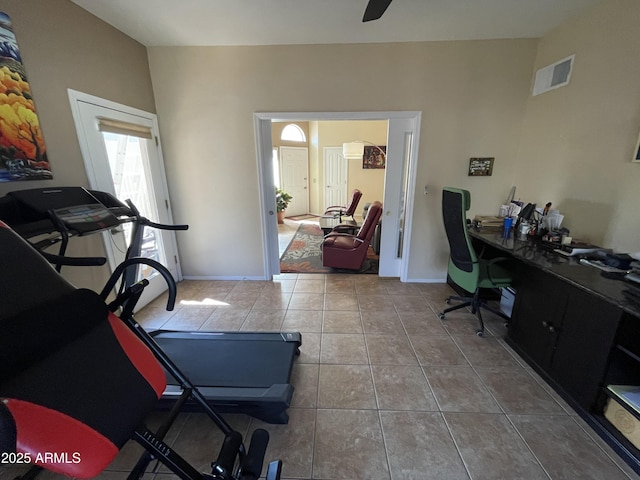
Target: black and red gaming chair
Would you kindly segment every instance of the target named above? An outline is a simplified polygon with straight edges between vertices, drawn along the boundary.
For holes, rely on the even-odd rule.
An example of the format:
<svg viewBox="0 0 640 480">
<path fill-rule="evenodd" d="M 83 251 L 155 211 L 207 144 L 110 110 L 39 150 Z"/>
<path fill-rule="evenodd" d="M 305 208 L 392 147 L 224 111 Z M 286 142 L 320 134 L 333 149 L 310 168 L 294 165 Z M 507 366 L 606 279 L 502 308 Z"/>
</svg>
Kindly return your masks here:
<svg viewBox="0 0 640 480">
<path fill-rule="evenodd" d="M 211 474 L 200 473 L 162 441 L 162 434 L 156 435 L 144 426 L 144 419 L 155 407 L 166 386 L 165 372 L 152 351 L 123 320 L 133 307 L 124 302 L 120 319 L 110 311 L 116 302 L 107 306 L 104 300 L 123 264 L 117 268 L 101 295 L 89 290 L 76 288 L 64 280 L 34 248 L 0 221 L 0 454 L 75 478 L 92 478 L 104 470 L 128 440 L 133 438 L 181 478 L 189 480 L 220 479 L 254 480 L 259 477 L 268 440 L 267 432 L 260 429 L 255 431 L 248 451 L 245 455 L 241 434 L 218 424 L 227 436 Z M 270 463 L 267 479 L 280 479 L 281 461 Z M 151 456 L 141 458 L 132 474 L 136 479 L 143 473 Z M 171 308 L 175 293 L 174 283 L 169 294 Z M 174 409 L 170 416 L 172 421 L 179 410 Z M 241 461 L 236 465 L 238 454 Z"/>
<path fill-rule="evenodd" d="M 76 289 L 68 283 L 29 245 L 4 224 L 0 222 L 0 264 L 3 272 L 0 279 L 0 415 L 8 426 L 15 426 L 15 439 L 10 435 L 11 429 L 1 431 L 4 447 L 15 442 L 15 451 L 33 463 L 58 473 L 80 478 L 92 478 L 107 467 L 156 403 L 165 388 L 165 373 L 151 352 L 120 319 L 110 312 L 99 295 L 89 290 Z"/>
</svg>

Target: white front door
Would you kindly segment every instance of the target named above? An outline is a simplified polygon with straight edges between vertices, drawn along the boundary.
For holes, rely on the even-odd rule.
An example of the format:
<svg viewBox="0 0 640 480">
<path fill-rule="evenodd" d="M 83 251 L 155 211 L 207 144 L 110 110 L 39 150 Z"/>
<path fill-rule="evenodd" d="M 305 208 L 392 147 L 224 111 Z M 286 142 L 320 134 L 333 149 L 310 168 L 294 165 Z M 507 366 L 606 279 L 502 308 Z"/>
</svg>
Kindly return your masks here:
<svg viewBox="0 0 640 480">
<path fill-rule="evenodd" d="M 309 213 L 308 166 L 308 149 L 305 147 L 283 147 L 280 147 L 280 162 L 281 188 L 293 197 L 289 205 L 286 210 L 286 216 L 303 215 Z"/>
<path fill-rule="evenodd" d="M 169 206 L 165 173 L 158 138 L 156 115 L 78 92 L 68 90 L 90 188 L 110 193 L 122 201 L 131 200 L 142 215 L 157 223 L 172 224 Z M 141 255 L 157 261 L 168 268 L 175 280 L 181 280 L 174 231 L 145 228 Z M 131 223 L 123 223 L 121 227 L 103 233 L 105 248 L 112 272 L 125 258 L 125 253 L 130 243 Z M 168 289 L 161 275 L 149 267 L 140 267 L 137 278 L 147 278 L 150 283 L 137 305 L 138 310 Z M 119 124 L 122 129 L 108 127 Z"/>
<path fill-rule="evenodd" d="M 325 182 L 324 195 L 324 209 L 330 206 L 337 206 L 335 205 L 345 206 L 347 201 L 347 169 L 342 147 L 324 147 L 324 178 Z"/>
</svg>

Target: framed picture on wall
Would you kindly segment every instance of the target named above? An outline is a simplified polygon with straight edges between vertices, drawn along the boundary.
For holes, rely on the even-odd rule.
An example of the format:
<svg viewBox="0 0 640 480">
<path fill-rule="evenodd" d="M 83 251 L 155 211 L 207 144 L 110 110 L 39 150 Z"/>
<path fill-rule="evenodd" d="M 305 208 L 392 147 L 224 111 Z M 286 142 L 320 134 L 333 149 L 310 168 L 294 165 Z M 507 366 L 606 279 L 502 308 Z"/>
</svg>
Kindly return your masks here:
<svg viewBox="0 0 640 480">
<path fill-rule="evenodd" d="M 633 155 L 632 162 L 639 163 L 640 163 L 640 135 L 637 141 L 633 153 Z"/>
<path fill-rule="evenodd" d="M 468 176 L 491 176 L 493 167 L 494 157 L 477 157 L 475 158 L 470 158 L 469 165 Z"/>
<path fill-rule="evenodd" d="M 384 169 L 386 164 L 386 146 L 364 146 L 363 163 L 363 169 Z"/>
<path fill-rule="evenodd" d="M 43 136 L 30 87 L 10 18 L 7 14 L 0 12 L 0 75 L 0 182 L 52 179 L 52 175 Z"/>
</svg>

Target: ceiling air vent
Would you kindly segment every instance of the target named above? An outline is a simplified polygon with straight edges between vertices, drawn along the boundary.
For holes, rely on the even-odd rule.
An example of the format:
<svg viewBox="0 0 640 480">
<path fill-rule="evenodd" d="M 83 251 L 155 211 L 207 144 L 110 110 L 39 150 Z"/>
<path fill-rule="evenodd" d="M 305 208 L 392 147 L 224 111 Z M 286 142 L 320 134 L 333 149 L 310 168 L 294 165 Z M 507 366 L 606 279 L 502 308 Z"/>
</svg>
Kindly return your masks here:
<svg viewBox="0 0 640 480">
<path fill-rule="evenodd" d="M 569 83 L 575 55 L 572 55 L 546 67 L 539 69 L 536 73 L 533 89 L 533 96 L 567 85 Z"/>
</svg>

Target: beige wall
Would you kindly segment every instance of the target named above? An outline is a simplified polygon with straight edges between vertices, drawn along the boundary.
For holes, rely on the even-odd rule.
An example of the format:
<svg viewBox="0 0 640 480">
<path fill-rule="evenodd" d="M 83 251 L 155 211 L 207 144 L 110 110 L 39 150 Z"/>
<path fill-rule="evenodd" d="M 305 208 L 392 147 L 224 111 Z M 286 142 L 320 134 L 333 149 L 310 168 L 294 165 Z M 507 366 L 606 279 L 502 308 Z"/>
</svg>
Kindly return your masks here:
<svg viewBox="0 0 640 480">
<path fill-rule="evenodd" d="M 293 112 L 418 110 L 423 112 L 413 230 L 410 277 L 416 279 L 443 279 L 448 255 L 440 213 L 440 189 L 445 183 L 470 188 L 478 210 L 493 212 L 508 193 L 515 176 L 515 159 L 538 40 L 500 40 L 490 41 L 387 44 L 241 47 L 150 47 L 149 60 L 175 217 L 191 225 L 190 234 L 182 237 L 179 247 L 185 276 L 262 277 L 263 269 L 255 138 L 253 127 L 253 112 L 286 111 Z M 493 177 L 467 178 L 468 158 L 475 156 L 496 156 Z M 428 183 L 433 193 L 425 198 L 421 191 Z"/>
<path fill-rule="evenodd" d="M 0 183 L 0 197 L 13 190 L 66 185 L 87 186 L 87 179 L 68 99 L 68 88 L 88 93 L 155 113 L 155 107 L 145 48 L 141 45 L 67 0 L 0 0 L 0 10 L 10 15 L 42 127 L 54 179 L 49 181 L 37 181 Z M 62 273 L 76 285 L 91 288 L 101 288 L 107 273 L 107 267 L 97 268 L 65 267 Z M 101 239 L 98 235 L 81 239 L 72 239 L 70 253 L 76 255 L 104 255 Z"/>
<path fill-rule="evenodd" d="M 541 39 L 393 44 L 245 47 L 149 48 L 150 75 L 144 47 L 65 0 L 0 0 L 0 9 L 12 17 L 38 109 L 55 178 L 51 181 L 0 185 L 0 196 L 13 189 L 55 185 L 87 184 L 66 91 L 67 87 L 154 112 L 154 93 L 163 141 L 163 150 L 176 221 L 192 224 L 179 246 L 185 276 L 260 277 L 263 271 L 255 139 L 252 113 L 270 111 L 329 111 L 422 110 L 409 277 L 418 280 L 443 279 L 448 252 L 440 219 L 440 192 L 443 185 L 455 185 L 472 191 L 472 213 L 493 213 L 515 184 L 520 198 L 538 203 L 552 202 L 562 210 L 574 235 L 625 251 L 638 251 L 638 215 L 640 166 L 629 161 L 640 130 L 639 29 L 640 2 L 633 0 L 607 0 Z M 571 85 L 534 98 L 529 95 L 534 70 L 575 52 L 576 58 Z M 468 158 L 474 156 L 495 156 L 493 177 L 467 177 Z M 96 237 L 74 248 L 94 251 L 100 247 Z M 317 149 L 310 143 L 310 161 L 320 166 Z M 308 135 L 317 137 L 319 127 L 311 122 Z M 423 196 L 424 185 L 431 193 Z"/>
<path fill-rule="evenodd" d="M 566 86 L 529 99 L 525 119 L 518 161 L 517 178 L 518 196 L 539 205 L 550 201 L 566 215 L 566 226 L 571 229 L 573 236 L 624 252 L 640 252 L 640 164 L 630 163 L 640 130 L 640 30 L 637 23 L 640 18 L 640 3 L 636 0 L 608 0 L 547 35 L 541 42 L 535 64 L 536 70 L 575 53 L 575 61 L 570 84 Z"/>
</svg>

